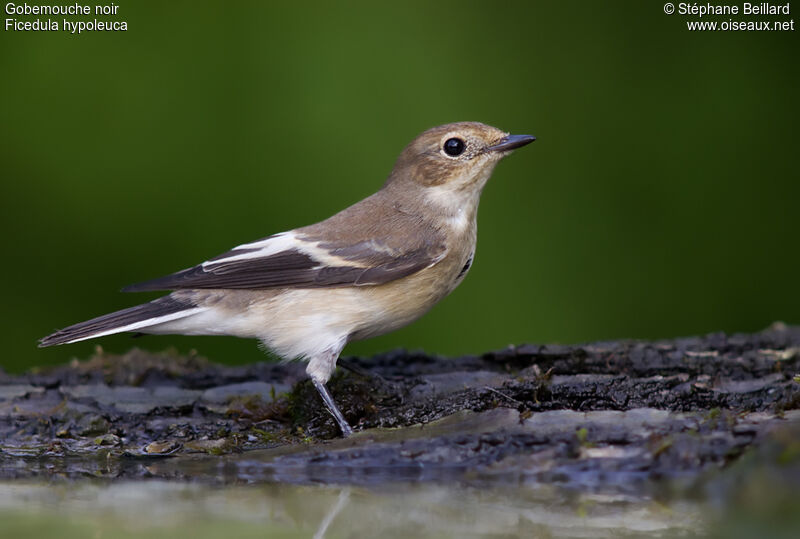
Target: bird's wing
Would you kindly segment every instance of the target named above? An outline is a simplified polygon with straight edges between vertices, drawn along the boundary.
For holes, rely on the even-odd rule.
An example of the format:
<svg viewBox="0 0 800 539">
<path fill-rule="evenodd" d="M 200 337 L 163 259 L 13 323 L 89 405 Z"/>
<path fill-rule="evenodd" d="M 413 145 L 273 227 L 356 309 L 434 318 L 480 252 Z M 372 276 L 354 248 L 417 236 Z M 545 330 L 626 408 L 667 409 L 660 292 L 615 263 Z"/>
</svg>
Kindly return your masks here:
<svg viewBox="0 0 800 539">
<path fill-rule="evenodd" d="M 442 259 L 446 253 L 445 245 L 434 236 L 423 238 L 418 236 L 413 242 L 398 242 L 396 237 L 366 237 L 362 233 L 348 240 L 338 237 L 330 239 L 301 232 L 305 230 L 314 231 L 313 227 L 277 234 L 252 243 L 241 245 L 223 254 L 194 267 L 160 278 L 132 285 L 122 289 L 127 292 L 160 290 L 225 288 L 233 289 L 305 288 L 370 285 L 377 285 L 404 277 L 430 266 Z"/>
</svg>

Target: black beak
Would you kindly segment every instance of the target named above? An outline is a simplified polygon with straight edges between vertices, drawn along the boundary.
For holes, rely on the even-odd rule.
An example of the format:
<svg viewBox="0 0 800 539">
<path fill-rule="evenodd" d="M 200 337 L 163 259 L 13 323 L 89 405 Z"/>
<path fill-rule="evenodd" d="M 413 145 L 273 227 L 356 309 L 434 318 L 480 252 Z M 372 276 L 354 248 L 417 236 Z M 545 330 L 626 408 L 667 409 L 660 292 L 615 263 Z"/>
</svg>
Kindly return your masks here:
<svg viewBox="0 0 800 539">
<path fill-rule="evenodd" d="M 536 137 L 529 135 L 508 135 L 502 139 L 496 144 L 487 148 L 488 151 L 509 151 L 526 145 L 536 140 Z"/>
</svg>

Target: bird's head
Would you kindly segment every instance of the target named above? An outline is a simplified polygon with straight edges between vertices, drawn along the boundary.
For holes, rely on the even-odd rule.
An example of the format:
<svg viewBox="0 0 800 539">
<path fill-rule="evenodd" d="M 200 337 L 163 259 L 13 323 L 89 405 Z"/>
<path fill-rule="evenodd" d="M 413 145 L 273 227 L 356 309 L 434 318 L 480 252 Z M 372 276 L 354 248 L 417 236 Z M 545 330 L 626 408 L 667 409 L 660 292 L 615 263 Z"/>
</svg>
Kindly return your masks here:
<svg viewBox="0 0 800 539">
<path fill-rule="evenodd" d="M 431 198 L 446 198 L 455 204 L 460 199 L 477 197 L 488 180 L 496 164 L 515 149 L 534 141 L 535 137 L 528 135 L 511 135 L 491 126 L 476 122 L 460 122 L 438 126 L 425 131 L 412 141 L 401 153 L 385 186 L 407 186 L 411 183 L 417 191 L 420 187 Z"/>
</svg>

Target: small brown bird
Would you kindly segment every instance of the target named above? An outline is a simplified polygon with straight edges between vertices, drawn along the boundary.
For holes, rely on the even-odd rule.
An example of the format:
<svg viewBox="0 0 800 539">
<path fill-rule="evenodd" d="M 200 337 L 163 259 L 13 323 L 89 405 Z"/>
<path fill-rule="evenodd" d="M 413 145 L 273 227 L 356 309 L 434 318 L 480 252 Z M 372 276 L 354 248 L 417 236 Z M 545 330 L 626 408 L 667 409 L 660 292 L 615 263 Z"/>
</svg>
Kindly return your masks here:
<svg viewBox="0 0 800 539">
<path fill-rule="evenodd" d="M 320 223 L 277 234 L 240 246 L 196 266 L 171 275 L 126 287 L 125 291 L 173 290 L 170 294 L 153 301 L 92 319 L 60 330 L 40 340 L 40 347 L 70 343 L 122 332 L 197 335 L 228 335 L 257 339 L 282 358 L 308 360 L 307 372 L 345 437 L 353 432 L 325 386 L 333 373 L 340 352 L 348 342 L 378 336 L 402 327 L 422 316 L 461 282 L 473 262 L 476 244 L 478 203 L 482 191 L 497 163 L 515 149 L 536 140 L 530 135 L 511 135 L 481 123 L 463 122 L 438 126 L 422 133 L 402 151 L 387 181 L 378 192 Z"/>
</svg>

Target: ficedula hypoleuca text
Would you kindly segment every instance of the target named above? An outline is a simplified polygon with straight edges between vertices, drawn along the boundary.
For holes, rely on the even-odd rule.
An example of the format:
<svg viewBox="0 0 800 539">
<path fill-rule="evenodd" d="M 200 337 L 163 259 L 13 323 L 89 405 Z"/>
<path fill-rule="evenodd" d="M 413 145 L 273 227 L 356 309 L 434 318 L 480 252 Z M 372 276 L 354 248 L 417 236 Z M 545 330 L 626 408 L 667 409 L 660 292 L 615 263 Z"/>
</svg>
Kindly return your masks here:
<svg viewBox="0 0 800 539">
<path fill-rule="evenodd" d="M 478 202 L 483 189 L 498 162 L 514 150 L 536 139 L 528 135 L 511 135 L 481 123 L 463 122 L 438 126 L 422 133 L 403 150 L 387 180 L 378 192 L 319 223 L 244 244 L 192 268 L 124 288 L 129 292 L 165 290 L 173 292 L 153 301 L 70 326 L 42 339 L 40 346 L 60 345 L 123 332 L 154 334 L 225 335 L 258 339 L 281 358 L 307 360 L 307 372 L 345 436 L 353 432 L 325 387 L 335 368 L 338 356 L 348 342 L 373 337 L 401 328 L 423 315 L 462 281 L 473 261 L 476 245 Z"/>
</svg>

